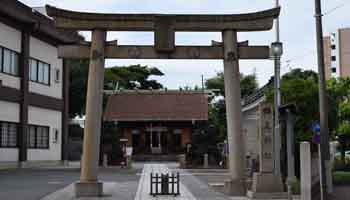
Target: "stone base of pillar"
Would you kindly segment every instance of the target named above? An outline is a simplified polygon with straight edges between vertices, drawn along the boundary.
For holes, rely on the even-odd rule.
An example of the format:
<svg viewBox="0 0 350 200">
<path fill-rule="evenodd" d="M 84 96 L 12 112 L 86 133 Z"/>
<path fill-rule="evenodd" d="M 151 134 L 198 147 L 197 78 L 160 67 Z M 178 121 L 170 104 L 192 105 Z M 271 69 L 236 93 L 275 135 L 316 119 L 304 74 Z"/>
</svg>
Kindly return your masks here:
<svg viewBox="0 0 350 200">
<path fill-rule="evenodd" d="M 20 168 L 24 168 L 28 167 L 28 163 L 25 161 L 20 161 L 19 163 L 18 161 L 17 167 Z"/>
<path fill-rule="evenodd" d="M 180 166 L 179 167 L 183 169 L 184 167 L 185 169 L 187 164 L 186 163 L 186 154 L 182 154 L 178 156 L 178 161 Z"/>
<path fill-rule="evenodd" d="M 272 173 L 254 173 L 253 178 L 252 189 L 253 190 L 248 192 L 248 196 L 251 198 L 261 198 L 267 196 L 265 195 L 269 195 L 272 196 L 268 198 L 276 197 L 277 198 L 282 198 L 287 197 L 287 193 L 285 193 L 283 188 L 282 178 L 279 176 L 277 176 Z"/>
<path fill-rule="evenodd" d="M 226 180 L 224 184 L 224 192 L 226 195 L 233 196 L 245 196 L 246 194 L 246 190 L 245 186 L 244 181 L 240 180 Z"/>
<path fill-rule="evenodd" d="M 126 167 L 127 169 L 131 169 L 132 167 L 132 157 L 131 156 L 127 156 L 126 159 Z"/>
<path fill-rule="evenodd" d="M 204 154 L 204 160 L 203 158 L 204 161 L 203 168 L 209 168 L 209 165 L 208 154 Z"/>
<path fill-rule="evenodd" d="M 288 193 L 284 192 L 265 193 L 255 193 L 251 191 L 248 191 L 247 193 L 247 197 L 252 200 L 260 200 L 264 199 L 269 200 L 277 199 L 279 200 L 284 199 L 288 199 Z"/>
<path fill-rule="evenodd" d="M 103 183 L 99 182 L 78 182 L 76 183 L 75 184 L 75 195 L 77 198 L 84 197 L 101 197 L 103 194 Z"/>
<path fill-rule="evenodd" d="M 61 163 L 62 165 L 67 167 L 68 165 L 69 167 L 69 161 L 67 160 L 62 160 Z"/>
</svg>

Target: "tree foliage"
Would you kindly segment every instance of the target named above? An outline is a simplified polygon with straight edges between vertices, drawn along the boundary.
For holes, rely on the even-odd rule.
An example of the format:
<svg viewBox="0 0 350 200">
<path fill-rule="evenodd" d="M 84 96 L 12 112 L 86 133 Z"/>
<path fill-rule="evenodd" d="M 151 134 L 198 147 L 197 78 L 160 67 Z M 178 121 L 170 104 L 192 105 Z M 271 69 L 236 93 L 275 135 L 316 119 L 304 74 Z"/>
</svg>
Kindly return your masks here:
<svg viewBox="0 0 350 200">
<path fill-rule="evenodd" d="M 211 78 L 207 80 L 205 84 L 207 89 L 215 91 L 215 97 L 213 97 L 209 106 L 209 123 L 214 126 L 218 135 L 218 140 L 223 141 L 226 137 L 227 128 L 226 127 L 226 114 L 225 99 L 224 78 L 224 74 L 221 72 L 216 74 L 216 76 Z M 246 75 L 240 74 L 241 80 L 240 82 L 241 86 L 241 97 L 245 97 L 253 93 L 258 89 L 258 85 L 255 74 L 250 75 Z"/>
<path fill-rule="evenodd" d="M 300 141 L 311 141 L 313 135 L 312 128 L 312 124 L 319 121 L 319 114 L 318 91 L 318 78 L 317 73 L 309 70 L 304 71 L 300 69 L 295 69 L 290 72 L 282 76 L 281 83 L 281 104 L 294 104 L 296 107 L 295 132 L 297 140 Z M 267 100 L 272 103 L 274 98 L 274 91 L 272 87 L 267 93 Z"/>
<path fill-rule="evenodd" d="M 327 83 L 327 89 L 333 104 L 330 108 L 331 114 L 332 114 L 330 119 L 332 123 L 332 131 L 333 135 L 337 137 L 339 143 L 339 147 L 341 151 L 341 156 L 343 164 L 345 163 L 345 151 L 350 148 L 350 77 L 345 78 L 330 79 Z"/>
<path fill-rule="evenodd" d="M 241 82 L 241 97 L 243 98 L 251 94 L 258 88 L 258 84 L 256 78 L 256 74 L 246 75 L 241 74 L 240 76 Z M 225 96 L 224 80 L 224 76 L 223 72 L 219 72 L 216 76 L 211 78 L 206 81 L 206 85 L 207 89 L 211 89 L 216 91 L 217 96 Z"/>
<path fill-rule="evenodd" d="M 133 65 L 129 66 L 124 66 L 118 67 L 106 68 L 105 72 L 104 87 L 105 90 L 114 90 L 117 84 L 120 89 L 136 89 L 134 88 L 143 89 L 159 89 L 164 87 L 160 83 L 155 80 L 150 79 L 153 76 L 162 76 L 164 75 L 159 69 L 152 67 L 137 65 Z M 85 114 L 85 108 L 87 85 L 89 64 L 89 60 L 75 59 L 67 59 L 67 66 L 70 66 L 70 105 L 69 104 L 70 117 L 81 116 Z M 106 100 L 106 96 L 104 99 Z"/>
<path fill-rule="evenodd" d="M 88 72 L 89 60 L 85 59 L 67 59 L 66 62 L 67 62 L 67 66 L 70 66 L 70 73 L 69 94 L 69 114 L 71 118 L 73 118 L 78 115 L 81 116 L 85 113 L 85 103 L 87 87 Z"/>
<path fill-rule="evenodd" d="M 130 65 L 132 66 L 127 66 L 107 68 L 105 72 L 105 89 L 115 89 L 110 87 L 114 84 L 110 83 L 118 83 L 120 89 L 132 89 L 136 88 L 141 89 L 160 89 L 164 87 L 155 80 L 148 80 L 152 76 L 162 76 L 164 75 L 159 69 L 146 66 L 136 65 Z"/>
</svg>

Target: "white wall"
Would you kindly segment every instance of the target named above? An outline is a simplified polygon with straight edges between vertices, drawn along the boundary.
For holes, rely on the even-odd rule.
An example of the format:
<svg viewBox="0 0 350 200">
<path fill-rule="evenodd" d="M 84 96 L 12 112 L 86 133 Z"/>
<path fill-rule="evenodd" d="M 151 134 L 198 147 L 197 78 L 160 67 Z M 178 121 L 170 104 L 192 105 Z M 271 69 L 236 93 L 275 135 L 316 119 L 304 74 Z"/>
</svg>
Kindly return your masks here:
<svg viewBox="0 0 350 200">
<path fill-rule="evenodd" d="M 20 108 L 18 103 L 14 103 L 5 101 L 0 101 L 0 121 L 17 122 L 19 122 L 19 116 Z"/>
<path fill-rule="evenodd" d="M 16 122 L 17 124 L 19 121 L 19 104 L 15 103 L 8 102 L 4 101 L 0 101 L 0 121 Z M 16 148 L 0 148 L 0 162 L 3 161 L 18 161 L 18 149 Z"/>
<path fill-rule="evenodd" d="M 0 46 L 13 50 L 19 53 L 21 52 L 21 32 L 17 30 L 2 23 L 0 23 Z M 20 78 L 13 76 L 8 75 L 1 73 L 0 74 L 0 80 L 2 80 L 2 84 L 5 86 L 13 88 L 20 89 Z"/>
<path fill-rule="evenodd" d="M 29 82 L 29 91 L 35 93 L 41 94 L 43 95 L 61 99 L 62 97 L 62 78 L 63 72 L 62 67 L 63 69 L 63 63 L 62 59 L 58 59 L 58 50 L 56 47 L 37 39 L 33 37 L 30 37 L 30 57 L 34 58 L 47 63 L 50 64 L 50 85 L 48 86 L 41 84 L 33 82 Z M 61 80 L 57 83 L 55 81 L 55 69 L 59 69 L 60 71 L 60 76 Z"/>
<path fill-rule="evenodd" d="M 18 161 L 18 156 L 19 152 L 18 148 L 0 148 L 0 162 L 14 162 Z"/>
<path fill-rule="evenodd" d="M 244 112 L 243 115 L 243 124 L 242 124 L 245 135 L 245 141 L 246 145 L 245 146 L 246 154 L 248 154 L 254 158 L 258 157 L 259 152 L 258 137 L 258 121 L 257 110 L 257 106 L 253 108 Z"/>
<path fill-rule="evenodd" d="M 49 149 L 28 149 L 28 161 L 61 160 L 61 133 L 62 135 L 61 117 L 62 113 L 57 111 L 49 110 L 31 106 L 29 106 L 28 111 L 28 123 L 36 125 L 49 126 L 50 128 Z M 59 129 L 58 139 L 56 143 L 54 143 L 54 139 L 55 135 L 54 130 Z"/>
</svg>

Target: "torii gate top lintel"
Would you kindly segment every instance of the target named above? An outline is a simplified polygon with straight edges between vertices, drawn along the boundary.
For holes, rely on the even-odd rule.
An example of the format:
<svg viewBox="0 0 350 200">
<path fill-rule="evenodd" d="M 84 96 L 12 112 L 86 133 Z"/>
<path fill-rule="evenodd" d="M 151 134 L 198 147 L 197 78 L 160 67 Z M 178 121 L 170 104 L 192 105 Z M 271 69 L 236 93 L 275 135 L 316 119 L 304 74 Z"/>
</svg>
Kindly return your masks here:
<svg viewBox="0 0 350 200">
<path fill-rule="evenodd" d="M 155 31 L 158 25 L 166 23 L 175 31 L 221 31 L 229 29 L 234 30 L 238 32 L 243 31 L 263 31 L 270 30 L 273 26 L 273 20 L 279 16 L 280 12 L 280 7 L 254 13 L 223 15 L 203 15 L 199 14 L 195 15 L 173 14 L 112 14 L 94 13 L 78 12 L 61 9 L 47 5 L 46 8 L 48 15 L 54 18 L 57 27 L 60 28 L 80 30 L 87 30 L 100 29 L 108 31 Z"/>
<path fill-rule="evenodd" d="M 258 12 L 245 14 L 223 15 L 187 15 L 157 14 L 114 14 L 92 13 L 70 11 L 56 8 L 48 5 L 46 7 L 48 15 L 54 18 L 56 27 L 65 29 L 82 30 L 125 31 L 154 31 L 155 46 L 133 46 L 119 45 L 115 42 L 106 42 L 105 58 L 123 59 L 123 58 L 146 59 L 222 59 L 224 56 L 222 43 L 215 43 L 211 46 L 175 46 L 175 31 L 181 31 L 204 32 L 222 32 L 226 30 L 232 30 L 236 32 L 251 31 L 266 31 L 272 29 L 274 20 L 280 15 L 280 7 Z M 247 44 L 239 43 L 239 53 L 238 57 L 241 59 L 265 59 L 269 58 L 269 46 L 248 46 Z M 88 58 L 90 53 L 90 44 L 86 44 L 67 45 L 59 46 L 59 57 L 66 58 Z"/>
</svg>

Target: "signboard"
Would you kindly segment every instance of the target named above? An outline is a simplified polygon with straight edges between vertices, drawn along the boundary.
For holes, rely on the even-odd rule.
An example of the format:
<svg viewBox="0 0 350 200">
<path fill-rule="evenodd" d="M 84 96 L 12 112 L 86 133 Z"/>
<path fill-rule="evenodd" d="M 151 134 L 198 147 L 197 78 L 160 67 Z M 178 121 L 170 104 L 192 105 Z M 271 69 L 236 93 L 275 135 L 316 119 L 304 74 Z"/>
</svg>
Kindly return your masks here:
<svg viewBox="0 0 350 200">
<path fill-rule="evenodd" d="M 312 139 L 313 143 L 318 144 L 320 144 L 320 127 L 319 123 L 314 123 L 312 126 L 312 130 L 314 133 L 314 135 Z"/>
<path fill-rule="evenodd" d="M 132 154 L 133 148 L 131 147 L 127 147 L 126 150 L 126 156 L 131 156 Z"/>
</svg>

